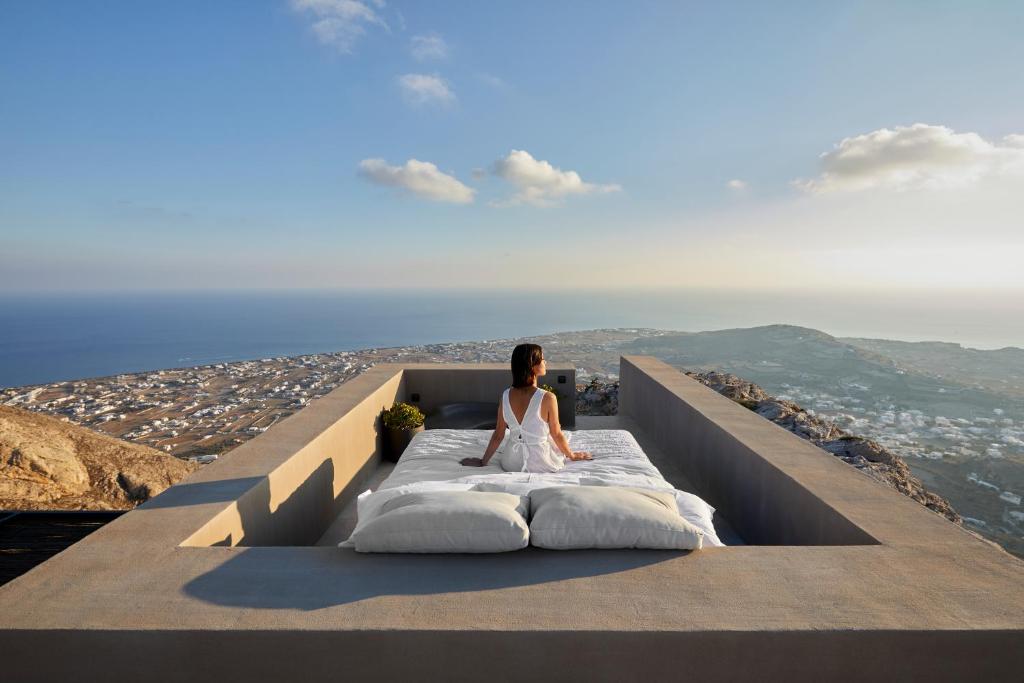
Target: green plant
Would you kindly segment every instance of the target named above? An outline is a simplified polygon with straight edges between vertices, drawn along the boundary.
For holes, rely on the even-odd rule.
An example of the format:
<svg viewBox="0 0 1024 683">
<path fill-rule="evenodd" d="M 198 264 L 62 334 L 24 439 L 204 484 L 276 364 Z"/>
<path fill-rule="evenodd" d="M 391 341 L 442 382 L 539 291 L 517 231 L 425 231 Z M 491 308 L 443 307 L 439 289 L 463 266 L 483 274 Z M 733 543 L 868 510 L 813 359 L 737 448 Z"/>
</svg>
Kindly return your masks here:
<svg viewBox="0 0 1024 683">
<path fill-rule="evenodd" d="M 411 429 L 424 425 L 425 417 L 421 410 L 415 406 L 404 402 L 396 402 L 392 407 L 383 411 L 382 418 L 384 426 L 390 429 Z"/>
<path fill-rule="evenodd" d="M 556 396 L 556 398 L 559 397 L 559 394 L 555 388 L 550 385 L 546 384 L 540 384 L 539 387 L 541 389 L 549 392 Z"/>
</svg>

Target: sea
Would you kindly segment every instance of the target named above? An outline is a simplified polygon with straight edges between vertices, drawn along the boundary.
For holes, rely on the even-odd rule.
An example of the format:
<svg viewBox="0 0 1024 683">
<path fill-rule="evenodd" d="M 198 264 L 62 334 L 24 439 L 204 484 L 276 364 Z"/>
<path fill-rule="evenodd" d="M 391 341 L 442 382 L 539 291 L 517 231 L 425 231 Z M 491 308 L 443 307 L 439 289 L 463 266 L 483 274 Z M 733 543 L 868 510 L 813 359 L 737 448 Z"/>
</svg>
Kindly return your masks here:
<svg viewBox="0 0 1024 683">
<path fill-rule="evenodd" d="M 780 323 L 806 326 L 834 335 L 921 341 L 947 341 L 984 349 L 1024 345 L 1024 296 L 999 292 L 859 292 L 690 290 L 617 290 L 604 288 L 554 291 L 422 290 L 341 290 L 122 292 L 53 292 L 0 294 L 0 388 L 142 371 L 281 356 L 448 342 L 520 338 L 559 332 L 605 328 L 650 328 L 694 332 Z"/>
</svg>

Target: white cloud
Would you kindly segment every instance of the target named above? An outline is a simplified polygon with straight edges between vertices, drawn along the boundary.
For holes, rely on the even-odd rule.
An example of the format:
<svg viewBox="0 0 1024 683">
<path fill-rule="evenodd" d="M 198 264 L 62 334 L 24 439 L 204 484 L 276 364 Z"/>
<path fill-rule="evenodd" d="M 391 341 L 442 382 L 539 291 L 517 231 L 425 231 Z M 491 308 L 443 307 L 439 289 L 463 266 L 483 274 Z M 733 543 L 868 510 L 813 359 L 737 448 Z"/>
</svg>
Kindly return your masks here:
<svg viewBox="0 0 1024 683">
<path fill-rule="evenodd" d="M 406 74 L 398 77 L 398 83 L 407 101 L 415 105 L 435 104 L 446 105 L 453 103 L 456 99 L 454 93 L 447 82 L 438 75 L 418 74 Z"/>
<path fill-rule="evenodd" d="M 402 166 L 392 166 L 382 159 L 365 159 L 359 163 L 359 173 L 372 182 L 382 185 L 401 188 L 419 197 L 433 201 L 461 204 L 470 204 L 473 200 L 475 191 L 462 183 L 453 176 L 443 173 L 433 163 L 410 159 Z"/>
<path fill-rule="evenodd" d="M 411 38 L 410 43 L 410 52 L 417 61 L 438 60 L 447 58 L 449 52 L 449 48 L 445 40 L 440 36 L 436 34 L 428 34 L 426 35 L 418 35 Z"/>
<path fill-rule="evenodd" d="M 296 11 L 309 14 L 315 19 L 311 26 L 311 30 L 322 43 L 332 46 L 340 52 L 347 54 L 351 53 L 357 40 L 366 33 L 366 25 L 376 25 L 388 32 L 389 27 L 374 8 L 381 9 L 384 5 L 384 0 L 299 0 L 291 0 L 291 6 Z"/>
<path fill-rule="evenodd" d="M 509 84 L 499 77 L 485 72 L 478 72 L 477 77 L 481 82 L 490 87 L 497 90 L 505 90 L 509 88 Z"/>
<path fill-rule="evenodd" d="M 906 127 L 884 128 L 865 134 L 843 139 L 834 149 L 821 155 L 822 172 L 816 179 L 795 181 L 794 186 L 809 192 L 855 191 L 876 188 L 897 190 L 942 189 L 969 186 L 987 177 L 1024 174 L 1024 135 L 1007 135 L 1000 144 L 991 142 L 972 132 L 958 133 L 947 127 L 919 123 Z"/>
<path fill-rule="evenodd" d="M 612 192 L 621 190 L 621 186 L 613 184 L 601 185 L 584 182 L 576 171 L 564 171 L 543 160 L 538 160 L 524 150 L 512 150 L 507 156 L 494 162 L 492 170 L 495 175 L 508 181 L 518 188 L 518 192 L 502 204 L 528 204 L 536 206 L 549 206 L 570 195 Z"/>
<path fill-rule="evenodd" d="M 740 179 L 730 179 L 726 184 L 727 188 L 737 191 L 742 191 L 748 188 L 748 183 Z"/>
</svg>

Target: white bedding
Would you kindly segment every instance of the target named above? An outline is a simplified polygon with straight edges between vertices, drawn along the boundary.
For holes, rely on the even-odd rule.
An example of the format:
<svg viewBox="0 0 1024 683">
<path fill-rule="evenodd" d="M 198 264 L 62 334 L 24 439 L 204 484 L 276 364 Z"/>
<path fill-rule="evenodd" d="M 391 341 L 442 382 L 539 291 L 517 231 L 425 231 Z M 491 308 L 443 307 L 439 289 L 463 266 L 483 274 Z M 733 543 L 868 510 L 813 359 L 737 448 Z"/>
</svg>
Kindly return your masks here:
<svg viewBox="0 0 1024 683">
<path fill-rule="evenodd" d="M 498 463 L 497 454 L 486 467 L 468 467 L 460 464 L 461 458 L 482 456 L 492 433 L 488 430 L 433 429 L 420 432 L 414 437 L 392 472 L 374 493 L 367 491 L 359 496 L 357 506 L 357 530 L 376 516 L 381 506 L 395 496 L 414 491 L 445 490 L 469 490 L 480 484 L 489 484 L 488 489 L 523 495 L 535 488 L 571 485 L 617 486 L 673 491 L 682 517 L 704 531 L 704 546 L 722 546 L 710 521 L 715 510 L 694 494 L 676 490 L 661 474 L 642 450 L 631 433 L 625 430 L 584 430 L 566 433 L 574 450 L 591 452 L 593 461 L 566 461 L 565 469 L 554 473 L 504 472 Z M 347 540 L 342 546 L 350 546 Z"/>
<path fill-rule="evenodd" d="M 624 430 L 589 430 L 566 432 L 573 450 L 590 452 L 593 457 L 591 461 L 566 461 L 565 469 L 554 473 L 535 473 L 505 472 L 498 463 L 497 455 L 484 467 L 467 467 L 460 464 L 460 460 L 467 457 L 482 457 L 492 432 L 491 430 L 434 429 L 421 432 L 416 435 L 387 479 L 380 486 L 381 490 L 426 481 L 542 482 L 545 486 L 578 484 L 581 477 L 615 480 L 615 485 L 625 485 L 620 482 L 622 476 L 638 477 L 628 485 L 636 485 L 645 482 L 659 488 L 668 484 L 639 446 L 632 434 Z"/>
</svg>

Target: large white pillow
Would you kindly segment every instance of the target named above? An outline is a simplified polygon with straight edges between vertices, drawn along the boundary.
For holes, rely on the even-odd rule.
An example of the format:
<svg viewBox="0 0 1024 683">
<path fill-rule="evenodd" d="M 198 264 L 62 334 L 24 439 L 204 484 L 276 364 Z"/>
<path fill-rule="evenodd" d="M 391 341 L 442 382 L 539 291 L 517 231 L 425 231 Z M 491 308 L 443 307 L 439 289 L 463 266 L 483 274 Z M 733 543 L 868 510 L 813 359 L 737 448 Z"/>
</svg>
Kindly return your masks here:
<svg viewBox="0 0 1024 683">
<path fill-rule="evenodd" d="M 406 493 L 428 491 L 465 491 L 473 489 L 473 484 L 444 481 L 424 481 L 375 491 L 371 490 L 366 490 L 357 497 L 357 524 L 347 540 L 339 543 L 339 547 L 348 548 L 354 547 L 353 536 L 381 513 L 381 509 L 385 503 Z"/>
<path fill-rule="evenodd" d="M 425 491 L 402 494 L 385 502 L 373 519 L 353 533 L 350 540 L 357 552 L 429 553 L 488 553 L 518 550 L 529 544 L 529 531 L 526 519 L 529 507 L 529 498 L 506 493 L 471 491 Z"/>
<path fill-rule="evenodd" d="M 622 483 L 616 483 L 593 477 L 580 477 L 580 484 L 586 486 L 608 486 L 617 485 L 645 489 L 650 488 L 672 492 L 676 500 L 677 509 L 680 515 L 704 533 L 703 547 L 722 547 L 726 545 L 719 539 L 713 523 L 714 508 L 701 498 L 691 493 L 671 488 L 667 481 L 662 485 L 652 486 L 643 480 L 649 477 L 629 477 L 624 475 L 617 477 Z"/>
<path fill-rule="evenodd" d="M 674 492 L 609 486 L 568 486 L 540 488 L 530 492 L 531 519 L 530 524 L 530 541 L 532 545 L 546 549 L 633 548 L 690 550 L 702 548 L 703 533 L 678 514 Z"/>
<path fill-rule="evenodd" d="M 691 493 L 679 490 L 674 490 L 674 494 L 678 511 L 682 517 L 694 525 L 704 533 L 703 543 L 704 547 L 725 547 L 724 543 L 719 539 L 713 523 L 715 509 L 698 496 Z"/>
</svg>

